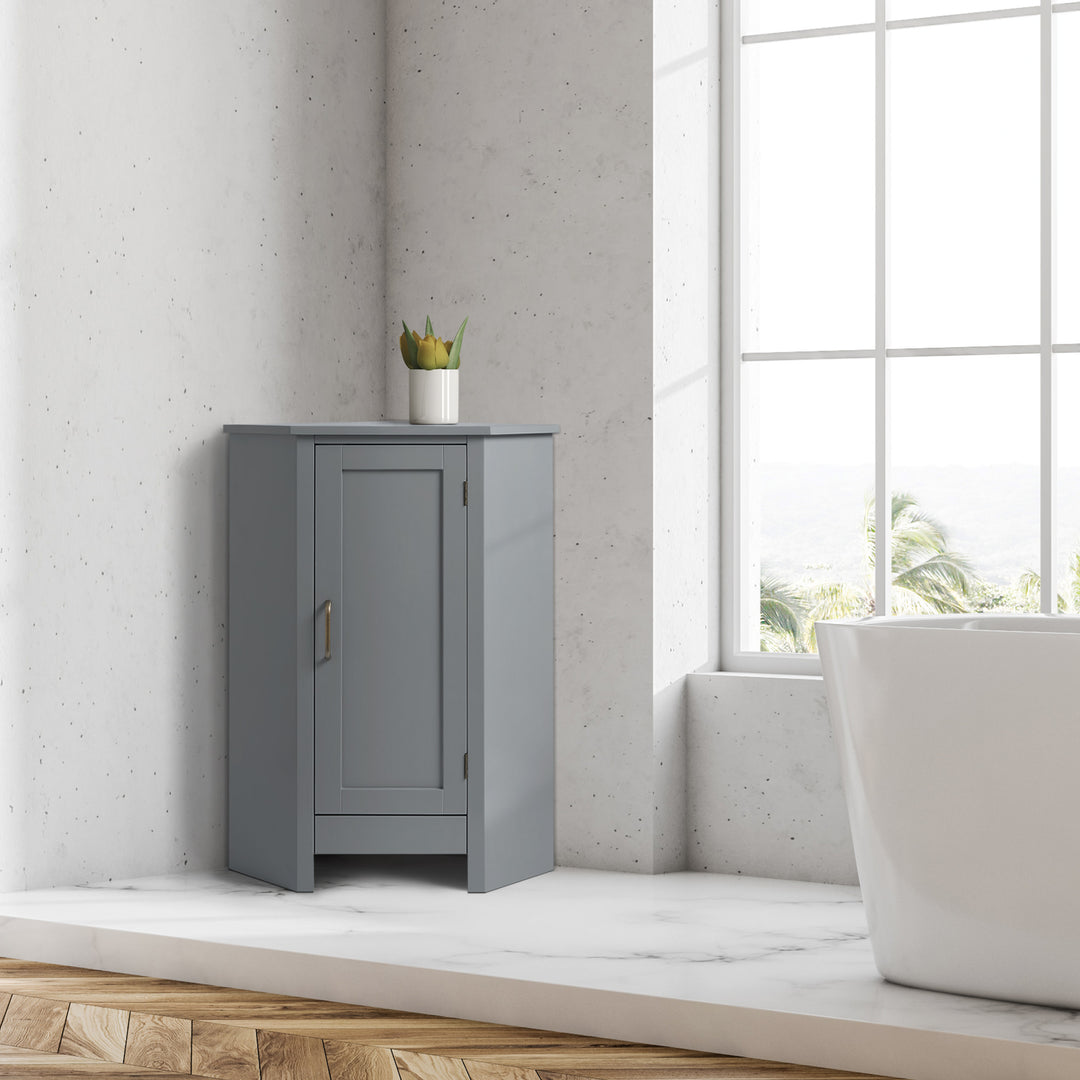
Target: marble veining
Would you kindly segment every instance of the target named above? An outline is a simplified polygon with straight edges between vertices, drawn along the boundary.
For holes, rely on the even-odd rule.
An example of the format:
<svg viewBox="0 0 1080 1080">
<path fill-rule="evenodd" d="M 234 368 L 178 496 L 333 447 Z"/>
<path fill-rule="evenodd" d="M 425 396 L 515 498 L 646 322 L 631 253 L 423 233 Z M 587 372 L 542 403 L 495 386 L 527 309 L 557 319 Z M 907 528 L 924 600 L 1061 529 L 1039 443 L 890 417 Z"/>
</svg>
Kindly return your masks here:
<svg viewBox="0 0 1080 1080">
<path fill-rule="evenodd" d="M 0 954 L 281 991 L 589 1033 L 939 1080 L 955 1076 L 1005 1080 L 1021 1067 L 1046 1080 L 1080 1073 L 1080 1013 L 931 992 L 885 983 L 874 969 L 858 888 L 697 873 L 651 876 L 565 868 L 490 894 L 465 893 L 463 859 L 354 859 L 322 858 L 314 894 L 293 894 L 223 870 L 0 895 Z M 942 1054 L 963 1062 L 950 1071 L 942 1064 Z"/>
</svg>

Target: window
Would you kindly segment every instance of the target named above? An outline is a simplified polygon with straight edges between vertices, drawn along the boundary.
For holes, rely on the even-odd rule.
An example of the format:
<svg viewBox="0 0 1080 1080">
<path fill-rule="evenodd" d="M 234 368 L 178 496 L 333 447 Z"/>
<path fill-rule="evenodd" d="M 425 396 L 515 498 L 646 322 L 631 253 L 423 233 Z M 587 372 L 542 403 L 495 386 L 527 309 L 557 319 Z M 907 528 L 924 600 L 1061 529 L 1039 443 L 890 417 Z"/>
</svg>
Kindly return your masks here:
<svg viewBox="0 0 1080 1080">
<path fill-rule="evenodd" d="M 724 353 L 724 665 L 743 670 L 816 671 L 813 619 L 899 612 L 996 611 L 1080 611 L 1080 432 L 1069 422 L 1080 400 L 1080 28 L 1080 1 L 1007 7 L 984 0 L 725 0 L 722 25 L 722 338 Z"/>
</svg>

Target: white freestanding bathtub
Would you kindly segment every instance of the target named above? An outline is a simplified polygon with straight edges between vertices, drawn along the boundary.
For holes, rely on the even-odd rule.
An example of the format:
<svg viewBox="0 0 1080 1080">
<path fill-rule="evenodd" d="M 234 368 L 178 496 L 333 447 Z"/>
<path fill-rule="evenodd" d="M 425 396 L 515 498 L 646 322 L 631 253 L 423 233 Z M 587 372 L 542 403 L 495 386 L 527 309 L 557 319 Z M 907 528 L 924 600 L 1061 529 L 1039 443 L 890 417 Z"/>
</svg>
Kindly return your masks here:
<svg viewBox="0 0 1080 1080">
<path fill-rule="evenodd" d="M 888 617 L 817 623 L 817 635 L 875 960 L 885 979 L 924 988 L 1080 1009 L 1080 618 L 1074 616 L 959 616 Z"/>
</svg>

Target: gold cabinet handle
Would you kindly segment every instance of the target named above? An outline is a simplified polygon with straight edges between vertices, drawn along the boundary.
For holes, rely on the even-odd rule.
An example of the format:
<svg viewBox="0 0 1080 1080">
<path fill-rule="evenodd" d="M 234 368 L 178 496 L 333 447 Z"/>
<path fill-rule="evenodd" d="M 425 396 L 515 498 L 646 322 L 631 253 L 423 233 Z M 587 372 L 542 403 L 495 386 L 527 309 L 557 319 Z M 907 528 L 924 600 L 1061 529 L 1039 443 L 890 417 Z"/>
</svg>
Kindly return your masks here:
<svg viewBox="0 0 1080 1080">
<path fill-rule="evenodd" d="M 331 601 L 328 599 L 325 604 L 325 647 L 324 658 L 327 662 L 332 658 L 331 647 Z"/>
</svg>

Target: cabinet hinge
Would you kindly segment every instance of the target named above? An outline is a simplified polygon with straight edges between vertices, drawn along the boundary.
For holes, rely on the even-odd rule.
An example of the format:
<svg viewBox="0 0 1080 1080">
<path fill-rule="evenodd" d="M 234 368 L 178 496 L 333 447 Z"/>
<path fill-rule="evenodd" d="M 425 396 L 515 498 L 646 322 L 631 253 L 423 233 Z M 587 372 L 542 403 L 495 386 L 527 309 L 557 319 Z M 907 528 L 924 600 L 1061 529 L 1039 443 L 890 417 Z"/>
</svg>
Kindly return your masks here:
<svg viewBox="0 0 1080 1080">
<path fill-rule="evenodd" d="M 463 482 L 463 505 L 468 506 L 468 482 L 467 480 Z"/>
<path fill-rule="evenodd" d="M 467 781 L 468 777 L 468 755 L 467 752 L 464 756 L 464 763 L 463 761 L 464 769 L 464 777 Z"/>
</svg>

